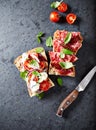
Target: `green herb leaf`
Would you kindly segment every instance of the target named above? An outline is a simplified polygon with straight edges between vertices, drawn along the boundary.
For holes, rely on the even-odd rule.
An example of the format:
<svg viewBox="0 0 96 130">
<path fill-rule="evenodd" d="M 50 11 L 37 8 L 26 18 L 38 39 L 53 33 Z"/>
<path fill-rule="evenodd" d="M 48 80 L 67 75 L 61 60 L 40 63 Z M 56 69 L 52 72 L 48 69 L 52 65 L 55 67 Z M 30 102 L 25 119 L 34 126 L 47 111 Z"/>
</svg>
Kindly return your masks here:
<svg viewBox="0 0 96 130">
<path fill-rule="evenodd" d="M 40 73 L 37 71 L 33 71 L 32 74 L 36 76 L 40 76 Z"/>
<path fill-rule="evenodd" d="M 41 37 L 45 34 L 43 32 L 39 32 L 37 35 L 37 37 Z"/>
<path fill-rule="evenodd" d="M 70 42 L 72 35 L 71 31 L 70 33 L 69 31 L 68 33 L 64 40 L 64 44 L 68 44 Z"/>
<path fill-rule="evenodd" d="M 62 78 L 58 77 L 60 78 L 57 78 L 57 81 L 58 85 L 62 86 L 63 85 L 63 81 Z"/>
<path fill-rule="evenodd" d="M 72 62 L 61 62 L 59 63 L 62 68 L 67 69 L 71 68 L 75 65 L 72 64 Z"/>
<path fill-rule="evenodd" d="M 39 48 L 36 48 L 36 53 L 40 53 L 44 51 L 45 50 L 41 47 L 37 47 Z"/>
<path fill-rule="evenodd" d="M 64 52 L 62 50 L 60 53 L 60 58 L 64 58 L 65 56 Z"/>
<path fill-rule="evenodd" d="M 26 80 L 28 73 L 27 71 L 23 71 L 25 72 L 20 72 L 20 77 L 24 80 Z"/>
<path fill-rule="evenodd" d="M 30 63 L 31 65 L 39 67 L 39 63 L 35 60 L 33 59 Z"/>
<path fill-rule="evenodd" d="M 46 46 L 50 47 L 53 46 L 52 37 L 50 35 L 46 40 Z"/>
<path fill-rule="evenodd" d="M 39 37 L 37 37 L 37 41 L 40 45 L 41 41 L 41 38 Z"/>
<path fill-rule="evenodd" d="M 43 92 L 39 94 L 36 94 L 36 96 L 40 99 L 42 99 L 44 96 L 44 92 Z"/>
<path fill-rule="evenodd" d="M 38 44 L 39 43 L 40 45 L 41 41 L 41 37 L 45 34 L 43 32 L 39 32 L 36 36 Z"/>
<path fill-rule="evenodd" d="M 65 54 L 72 55 L 74 53 L 70 50 L 68 49 L 64 49 L 61 51 Z"/>
<path fill-rule="evenodd" d="M 51 4 L 51 8 L 55 8 L 54 9 L 58 7 L 59 6 L 61 2 L 55 1 L 57 2 L 52 2 Z"/>
</svg>

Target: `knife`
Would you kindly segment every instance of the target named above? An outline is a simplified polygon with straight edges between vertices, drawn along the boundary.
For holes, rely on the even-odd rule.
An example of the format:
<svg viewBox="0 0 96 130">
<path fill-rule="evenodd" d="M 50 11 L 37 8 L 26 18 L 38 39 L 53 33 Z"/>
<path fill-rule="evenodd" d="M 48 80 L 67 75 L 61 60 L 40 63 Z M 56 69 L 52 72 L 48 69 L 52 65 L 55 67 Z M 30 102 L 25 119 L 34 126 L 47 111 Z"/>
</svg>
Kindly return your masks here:
<svg viewBox="0 0 96 130">
<path fill-rule="evenodd" d="M 63 113 L 64 110 L 68 107 L 69 107 L 72 102 L 75 101 L 75 100 L 78 96 L 79 92 L 84 91 L 88 84 L 90 82 L 96 71 L 96 66 L 92 68 L 89 72 L 78 85 L 66 98 L 62 101 L 57 111 L 56 115 L 60 117 L 62 117 Z"/>
</svg>

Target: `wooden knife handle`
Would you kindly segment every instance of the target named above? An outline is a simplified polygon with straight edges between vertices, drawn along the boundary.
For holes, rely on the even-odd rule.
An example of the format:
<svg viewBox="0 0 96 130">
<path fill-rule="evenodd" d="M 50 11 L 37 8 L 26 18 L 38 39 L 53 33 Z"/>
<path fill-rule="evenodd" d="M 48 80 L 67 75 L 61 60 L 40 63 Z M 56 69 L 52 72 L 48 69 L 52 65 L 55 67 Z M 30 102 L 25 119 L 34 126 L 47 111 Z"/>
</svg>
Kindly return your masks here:
<svg viewBox="0 0 96 130">
<path fill-rule="evenodd" d="M 62 117 L 63 113 L 64 110 L 75 100 L 78 96 L 79 93 L 76 89 L 72 91 L 61 103 L 57 111 L 56 115 L 60 117 Z"/>
</svg>

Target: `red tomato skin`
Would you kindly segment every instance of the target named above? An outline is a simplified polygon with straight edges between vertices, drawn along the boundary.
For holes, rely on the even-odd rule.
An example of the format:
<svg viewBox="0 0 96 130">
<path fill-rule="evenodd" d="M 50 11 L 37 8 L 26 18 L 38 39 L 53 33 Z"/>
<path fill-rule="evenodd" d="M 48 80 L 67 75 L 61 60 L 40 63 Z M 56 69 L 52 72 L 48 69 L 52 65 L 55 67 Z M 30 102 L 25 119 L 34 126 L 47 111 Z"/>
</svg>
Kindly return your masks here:
<svg viewBox="0 0 96 130">
<path fill-rule="evenodd" d="M 66 19 L 69 24 L 73 24 L 75 21 L 77 17 L 76 16 L 74 13 L 69 13 L 66 17 Z"/>
<path fill-rule="evenodd" d="M 50 17 L 49 17 L 51 22 L 58 22 L 60 20 L 60 16 L 58 12 L 54 11 L 50 13 Z"/>
<path fill-rule="evenodd" d="M 47 91 L 49 89 L 50 85 L 50 84 L 49 80 L 47 80 L 43 81 L 40 85 L 40 90 L 45 91 Z"/>
<path fill-rule="evenodd" d="M 62 2 L 58 7 L 58 9 L 57 7 L 58 11 L 62 12 L 62 13 L 67 11 L 68 9 L 68 5 L 66 3 Z"/>
<path fill-rule="evenodd" d="M 29 60 L 27 60 L 24 62 L 24 66 L 25 70 L 29 71 L 29 72 L 33 70 L 33 68 L 29 67 L 28 68 L 28 64 L 29 64 L 31 60 L 27 59 Z"/>
</svg>

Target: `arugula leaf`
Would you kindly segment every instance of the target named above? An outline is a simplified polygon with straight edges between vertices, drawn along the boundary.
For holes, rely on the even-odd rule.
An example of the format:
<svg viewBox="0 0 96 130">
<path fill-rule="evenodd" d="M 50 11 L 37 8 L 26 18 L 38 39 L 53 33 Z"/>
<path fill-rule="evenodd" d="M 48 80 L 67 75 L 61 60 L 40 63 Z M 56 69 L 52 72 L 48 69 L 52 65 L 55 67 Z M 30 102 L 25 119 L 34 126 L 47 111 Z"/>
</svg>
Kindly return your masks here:
<svg viewBox="0 0 96 130">
<path fill-rule="evenodd" d="M 30 63 L 31 65 L 35 66 L 39 66 L 38 62 L 37 61 L 33 59 Z"/>
<path fill-rule="evenodd" d="M 63 81 L 62 78 L 58 77 L 57 80 L 58 85 L 62 86 L 63 85 Z"/>
<path fill-rule="evenodd" d="M 28 74 L 28 72 L 26 71 L 22 72 L 20 72 L 20 77 L 24 80 L 26 80 L 26 78 Z"/>
<path fill-rule="evenodd" d="M 36 96 L 40 99 L 42 99 L 44 96 L 44 92 L 43 92 L 39 94 L 36 94 Z"/>
<path fill-rule="evenodd" d="M 53 46 L 52 37 L 50 35 L 46 40 L 46 46 L 50 47 Z"/>
<path fill-rule="evenodd" d="M 36 76 L 40 76 L 40 73 L 37 71 L 33 71 L 32 74 L 34 74 Z"/>
<path fill-rule="evenodd" d="M 40 53 L 45 50 L 41 47 L 37 47 L 39 48 L 36 48 L 36 52 L 39 53 Z"/>
<path fill-rule="evenodd" d="M 60 53 L 60 58 L 64 58 L 65 56 L 64 52 L 62 50 Z"/>
<path fill-rule="evenodd" d="M 72 62 L 60 62 L 59 64 L 62 68 L 67 69 L 72 68 L 74 65 L 73 66 Z"/>
<path fill-rule="evenodd" d="M 64 40 L 64 44 L 68 44 L 70 42 L 72 35 L 71 31 L 70 33 L 69 31 L 68 33 Z"/>
<path fill-rule="evenodd" d="M 55 1 L 57 2 L 52 2 L 50 6 L 52 7 L 50 8 L 54 8 L 54 9 L 58 7 L 59 6 L 61 2 Z"/>
<path fill-rule="evenodd" d="M 40 45 L 41 41 L 41 37 L 45 34 L 43 32 L 39 32 L 36 36 L 37 41 Z"/>
</svg>

